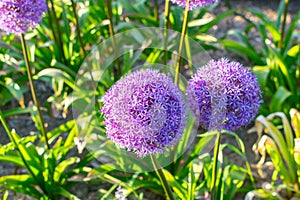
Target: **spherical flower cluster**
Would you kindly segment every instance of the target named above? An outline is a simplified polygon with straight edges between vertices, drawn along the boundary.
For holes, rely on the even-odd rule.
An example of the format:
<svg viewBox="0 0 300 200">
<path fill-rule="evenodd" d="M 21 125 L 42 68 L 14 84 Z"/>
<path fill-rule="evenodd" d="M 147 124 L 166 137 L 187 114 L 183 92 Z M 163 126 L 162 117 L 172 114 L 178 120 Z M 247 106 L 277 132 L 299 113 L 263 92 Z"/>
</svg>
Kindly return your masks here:
<svg viewBox="0 0 300 200">
<path fill-rule="evenodd" d="M 191 9 L 198 7 L 203 7 L 207 5 L 216 3 L 219 0 L 190 0 L 189 3 L 189 10 L 193 10 Z M 185 9 L 186 5 L 186 0 L 170 0 L 174 3 L 179 4 L 177 5 L 184 7 Z"/>
<path fill-rule="evenodd" d="M 262 93 L 259 87 L 256 77 L 247 69 L 237 62 L 231 62 L 227 59 L 223 58 L 217 61 L 213 60 L 211 61 L 205 66 L 201 67 L 188 83 L 187 92 L 189 101 L 193 112 L 199 120 L 201 125 L 206 128 L 215 128 L 219 129 L 221 128 L 233 131 L 243 126 L 248 125 L 258 112 L 259 107 L 262 102 Z"/>
<path fill-rule="evenodd" d="M 151 70 L 144 70 L 131 73 L 118 81 L 105 95 L 102 100 L 103 104 L 101 111 L 104 115 L 104 124 L 106 127 L 107 136 L 120 147 L 136 153 L 139 157 L 143 157 L 149 154 L 164 152 L 166 148 L 175 144 L 181 137 L 185 126 L 186 116 L 186 108 L 184 98 L 182 93 L 179 89 L 173 82 L 171 78 L 164 74 Z"/>
<path fill-rule="evenodd" d="M 25 33 L 28 29 L 29 28 L 34 28 L 40 23 L 40 19 L 42 14 L 47 11 L 47 6 L 45 0 L 1 0 L 0 5 L 0 29 L 1 29 L 8 33 Z"/>
</svg>

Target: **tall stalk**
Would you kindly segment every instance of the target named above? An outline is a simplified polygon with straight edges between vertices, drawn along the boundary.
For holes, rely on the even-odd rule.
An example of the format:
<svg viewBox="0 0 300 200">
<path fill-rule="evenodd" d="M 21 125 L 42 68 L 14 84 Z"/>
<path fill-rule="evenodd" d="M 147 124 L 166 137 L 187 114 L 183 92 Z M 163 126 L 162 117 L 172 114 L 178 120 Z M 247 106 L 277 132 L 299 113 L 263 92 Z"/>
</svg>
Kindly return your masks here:
<svg viewBox="0 0 300 200">
<path fill-rule="evenodd" d="M 281 27 L 281 39 L 278 46 L 281 50 L 283 43 L 285 35 L 286 19 L 287 17 L 289 4 L 289 0 L 285 0 L 284 12 L 283 19 Z"/>
<path fill-rule="evenodd" d="M 48 139 L 45 128 L 43 116 L 41 112 L 40 105 L 38 99 L 37 100 L 36 90 L 33 82 L 32 73 L 28 57 L 27 47 L 25 37 L 24 39 L 24 34 L 21 34 L 20 37 L 22 46 L 23 54 L 25 62 L 27 73 L 28 78 L 31 92 L 34 103 L 37 109 L 38 117 L 41 129 L 42 135 L 44 137 L 47 149 L 50 149 L 50 145 L 49 144 Z"/>
<path fill-rule="evenodd" d="M 154 16 L 156 21 L 159 22 L 159 8 L 158 1 L 156 0 L 154 0 Z"/>
<path fill-rule="evenodd" d="M 169 0 L 165 0 L 165 9 L 164 26 L 164 65 L 166 65 L 168 61 L 168 30 L 169 24 L 170 8 L 170 2 Z"/>
<path fill-rule="evenodd" d="M 181 36 L 180 40 L 178 53 L 175 72 L 175 77 L 174 82 L 178 84 L 179 80 L 179 75 L 181 67 L 181 56 L 183 49 L 184 41 L 186 36 L 187 28 L 189 13 L 189 0 L 186 0 L 186 5 L 184 14 L 184 18 L 182 27 Z"/>
<path fill-rule="evenodd" d="M 81 35 L 81 33 L 79 23 L 78 16 L 76 10 L 76 2 L 75 4 L 74 0 L 71 0 L 72 7 L 72 11 L 75 18 L 75 22 L 76 28 L 77 33 L 80 44 L 84 57 L 86 57 L 86 53 L 83 42 Z"/>
<path fill-rule="evenodd" d="M 175 200 L 175 199 L 173 195 L 172 191 L 170 187 L 162 170 L 161 169 L 157 160 L 153 155 L 150 155 L 150 156 L 152 163 L 153 166 L 156 173 L 160 180 L 160 182 L 161 182 L 166 195 L 168 200 Z"/>
<path fill-rule="evenodd" d="M 211 200 L 214 200 L 216 194 L 215 193 L 216 187 L 216 183 L 218 171 L 218 160 L 219 150 L 220 144 L 221 134 L 218 130 L 217 136 L 216 134 L 216 139 L 214 149 L 213 165 L 212 172 L 212 180 L 210 189 L 211 193 Z"/>
<path fill-rule="evenodd" d="M 116 44 L 114 36 L 114 29 L 112 15 L 112 1 L 110 0 L 106 0 L 106 5 L 107 17 L 109 21 L 108 27 L 109 29 L 109 33 L 111 38 L 113 51 L 114 55 L 116 52 Z M 120 62 L 116 54 L 116 59 L 115 61 L 116 67 L 114 67 L 114 74 L 115 78 L 119 76 L 121 72 L 120 63 Z"/>
<path fill-rule="evenodd" d="M 56 15 L 56 11 L 53 0 L 50 0 L 51 8 L 54 19 L 54 22 L 57 30 L 57 34 L 58 40 L 59 48 L 63 61 L 64 64 L 67 65 L 67 62 L 63 47 L 62 31 L 61 31 L 58 19 Z"/>
</svg>

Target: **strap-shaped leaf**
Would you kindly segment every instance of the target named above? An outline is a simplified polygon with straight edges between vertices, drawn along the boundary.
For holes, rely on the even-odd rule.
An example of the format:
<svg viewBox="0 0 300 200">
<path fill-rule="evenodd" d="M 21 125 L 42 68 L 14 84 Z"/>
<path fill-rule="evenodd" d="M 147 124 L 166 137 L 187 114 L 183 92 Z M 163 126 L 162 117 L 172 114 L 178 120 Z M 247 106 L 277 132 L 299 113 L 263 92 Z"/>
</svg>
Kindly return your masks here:
<svg viewBox="0 0 300 200">
<path fill-rule="evenodd" d="M 4 176 L 0 177 L 0 186 L 2 186 L 9 190 L 12 190 L 16 192 L 28 195 L 35 198 L 39 198 L 43 195 L 33 186 L 37 184 L 34 179 L 30 175 L 26 174 L 21 174 L 23 175 L 12 175 Z"/>
</svg>

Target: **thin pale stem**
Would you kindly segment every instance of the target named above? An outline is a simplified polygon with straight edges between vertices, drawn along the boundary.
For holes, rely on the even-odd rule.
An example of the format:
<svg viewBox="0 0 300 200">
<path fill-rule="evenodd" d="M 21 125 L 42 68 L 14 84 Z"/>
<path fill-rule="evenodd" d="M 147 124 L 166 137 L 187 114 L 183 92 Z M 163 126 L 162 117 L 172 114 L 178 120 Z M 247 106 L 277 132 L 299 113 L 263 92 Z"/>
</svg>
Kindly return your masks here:
<svg viewBox="0 0 300 200">
<path fill-rule="evenodd" d="M 67 62 L 63 47 L 62 31 L 61 30 L 58 19 L 56 15 L 56 11 L 53 0 L 50 0 L 52 13 L 54 18 L 55 26 L 56 24 L 57 31 L 59 47 L 60 51 L 63 61 L 64 64 L 67 65 Z"/>
<path fill-rule="evenodd" d="M 37 183 L 39 183 L 39 185 L 45 194 L 47 194 L 47 190 L 43 187 L 43 183 L 42 185 L 39 180 L 33 172 L 30 166 L 26 160 L 24 156 L 20 150 L 17 142 L 12 134 L 12 131 L 10 129 L 8 124 L 5 119 L 1 110 L 0 111 L 0 120 L 7 134 L 15 148 L 19 154 L 21 159 L 25 166 L 28 171 Z"/>
<path fill-rule="evenodd" d="M 192 66 L 193 66 L 192 59 L 191 47 L 190 46 L 189 37 L 185 37 L 186 51 L 187 58 L 188 62 L 188 66 L 190 70 L 190 75 L 193 75 L 194 73 Z"/>
<path fill-rule="evenodd" d="M 108 26 L 111 39 L 112 43 L 113 52 L 115 55 L 115 57 L 117 57 L 116 53 L 117 49 L 116 48 L 116 42 L 114 36 L 114 29 L 112 15 L 112 4 L 111 0 L 107 0 L 106 11 L 107 9 L 107 15 L 109 22 Z M 116 67 L 114 67 L 114 75 L 116 79 L 120 74 L 121 73 L 120 62 L 118 58 L 116 58 L 115 62 L 114 62 L 116 65 Z"/>
<path fill-rule="evenodd" d="M 168 200 L 175 200 L 171 189 L 162 170 L 161 169 L 157 160 L 153 155 L 150 155 L 151 161 L 156 173 L 160 180 L 167 197 Z"/>
<path fill-rule="evenodd" d="M 181 57 L 183 49 L 184 42 L 186 35 L 188 22 L 189 12 L 189 0 L 187 0 L 184 14 L 184 19 L 182 27 L 181 36 L 180 40 L 178 53 L 175 72 L 175 77 L 174 82 L 178 84 L 179 80 L 179 75 L 181 67 Z"/>
<path fill-rule="evenodd" d="M 169 0 L 165 0 L 165 10 L 164 27 L 164 65 L 166 65 L 168 61 L 168 30 L 169 24 L 170 8 L 170 2 Z"/>
<path fill-rule="evenodd" d="M 22 46 L 23 54 L 25 62 L 27 73 L 28 78 L 30 86 L 32 97 L 35 105 L 37 109 L 38 117 L 42 134 L 45 140 L 45 143 L 47 147 L 47 149 L 50 149 L 48 139 L 45 128 L 43 116 L 41 112 L 40 105 L 38 99 L 37 100 L 36 90 L 33 82 L 32 73 L 28 57 L 27 47 L 26 45 L 26 41 L 24 37 L 24 34 L 21 34 L 20 37 Z"/>
<path fill-rule="evenodd" d="M 86 53 L 83 42 L 81 35 L 81 33 L 79 23 L 78 16 L 76 10 L 76 2 L 75 4 L 74 0 L 71 0 L 73 14 L 75 18 L 75 22 L 76 28 L 77 33 L 80 44 L 84 57 L 86 57 Z"/>
<path fill-rule="evenodd" d="M 285 0 L 285 4 L 284 11 L 283 19 L 281 29 L 281 39 L 278 46 L 279 48 L 283 48 L 282 47 L 284 40 L 285 34 L 286 20 L 288 12 L 289 2 L 289 0 Z"/>
<path fill-rule="evenodd" d="M 154 16 L 157 22 L 159 22 L 159 8 L 158 1 L 156 0 L 154 0 L 154 8 L 155 6 L 154 12 Z"/>
<path fill-rule="evenodd" d="M 211 191 L 211 200 L 214 200 L 216 194 L 215 193 L 216 188 L 216 184 L 218 169 L 218 159 L 220 144 L 221 134 L 218 130 L 217 136 L 216 134 L 216 139 L 214 149 L 213 165 L 212 172 L 212 179 L 210 191 Z"/>
</svg>

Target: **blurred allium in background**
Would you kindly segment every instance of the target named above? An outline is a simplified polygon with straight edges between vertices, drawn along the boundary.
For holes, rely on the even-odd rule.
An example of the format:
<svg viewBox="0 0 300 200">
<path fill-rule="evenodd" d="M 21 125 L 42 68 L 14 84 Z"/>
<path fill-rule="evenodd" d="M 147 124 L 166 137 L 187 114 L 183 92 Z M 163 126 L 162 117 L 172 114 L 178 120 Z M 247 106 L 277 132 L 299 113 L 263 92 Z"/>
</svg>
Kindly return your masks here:
<svg viewBox="0 0 300 200">
<path fill-rule="evenodd" d="M 107 137 L 121 147 L 134 152 L 141 157 L 154 153 L 161 153 L 168 147 L 176 143 L 181 137 L 185 126 L 186 116 L 185 114 L 186 110 L 184 98 L 182 93 L 170 77 L 157 71 L 149 70 L 145 70 L 132 73 L 122 78 L 107 92 L 103 98 L 103 106 L 101 110 L 105 116 L 104 121 L 107 133 Z"/>
<path fill-rule="evenodd" d="M 124 194 L 122 190 L 122 187 L 120 186 L 118 187 L 117 188 L 115 194 L 115 199 L 118 200 L 127 200 L 127 199 Z"/>
<path fill-rule="evenodd" d="M 217 2 L 219 0 L 190 0 L 189 3 L 189 9 L 192 10 L 194 8 L 199 7 L 203 7 L 209 4 L 213 4 Z M 186 0 L 170 0 L 174 3 L 178 4 L 180 6 L 185 7 L 186 5 Z"/>
<path fill-rule="evenodd" d="M 47 6 L 45 0 L 1 0 L 0 3 L 0 29 L 1 29 L 8 33 L 25 33 L 28 29 L 29 28 L 34 28 L 40 23 L 40 19 L 43 13 L 47 11 Z"/>
<path fill-rule="evenodd" d="M 227 58 L 223 58 L 217 61 L 213 60 L 211 61 L 205 66 L 201 67 L 188 83 L 187 94 L 188 92 L 188 98 L 193 112 L 199 120 L 201 125 L 206 128 L 211 128 L 224 129 L 232 131 L 249 124 L 254 118 L 258 111 L 259 107 L 262 102 L 262 94 L 256 77 L 251 72 L 251 71 L 245 68 L 238 62 L 230 62 Z"/>
</svg>

